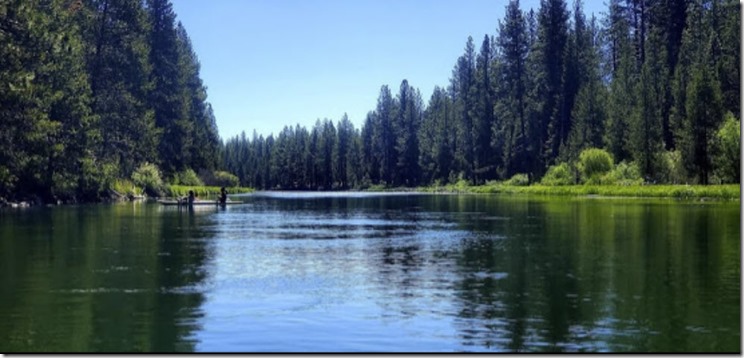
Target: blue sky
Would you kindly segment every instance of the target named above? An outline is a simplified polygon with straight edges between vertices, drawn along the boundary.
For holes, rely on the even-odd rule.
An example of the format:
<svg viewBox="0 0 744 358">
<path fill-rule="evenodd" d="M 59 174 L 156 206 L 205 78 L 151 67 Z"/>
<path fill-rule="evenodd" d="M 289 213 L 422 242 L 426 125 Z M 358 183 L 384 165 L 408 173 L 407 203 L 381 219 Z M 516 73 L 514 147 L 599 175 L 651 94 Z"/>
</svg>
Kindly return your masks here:
<svg viewBox="0 0 744 358">
<path fill-rule="evenodd" d="M 374 109 L 381 85 L 387 84 L 395 94 L 402 80 L 407 79 L 412 86 L 419 88 L 426 104 L 435 85 L 446 86 L 456 60 L 462 53 L 468 36 L 472 36 L 478 49 L 485 34 L 494 35 L 507 3 L 503 0 L 216 0 L 173 0 L 173 6 L 178 18 L 186 28 L 201 64 L 201 76 L 208 89 L 208 100 L 213 106 L 221 136 L 225 139 L 237 135 L 243 130 L 250 136 L 254 129 L 260 134 L 278 133 L 286 125 L 300 124 L 309 128 L 319 119 L 328 118 L 336 122 L 345 112 L 358 129 L 361 125 L 367 112 Z M 585 12 L 598 14 L 606 8 L 602 1 L 587 0 L 584 6 Z M 538 8 L 539 0 L 522 0 L 521 9 Z"/>
</svg>

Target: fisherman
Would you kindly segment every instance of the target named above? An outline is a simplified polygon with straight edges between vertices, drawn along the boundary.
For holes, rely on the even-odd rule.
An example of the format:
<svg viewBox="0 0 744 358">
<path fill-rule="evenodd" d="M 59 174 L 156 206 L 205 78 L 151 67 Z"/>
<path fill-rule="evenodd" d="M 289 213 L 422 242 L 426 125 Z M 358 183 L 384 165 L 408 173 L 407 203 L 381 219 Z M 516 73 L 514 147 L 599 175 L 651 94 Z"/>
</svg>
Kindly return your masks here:
<svg viewBox="0 0 744 358">
<path fill-rule="evenodd" d="M 227 192 L 225 187 L 221 187 L 219 199 L 219 203 L 223 205 L 226 204 L 227 198 Z"/>
</svg>

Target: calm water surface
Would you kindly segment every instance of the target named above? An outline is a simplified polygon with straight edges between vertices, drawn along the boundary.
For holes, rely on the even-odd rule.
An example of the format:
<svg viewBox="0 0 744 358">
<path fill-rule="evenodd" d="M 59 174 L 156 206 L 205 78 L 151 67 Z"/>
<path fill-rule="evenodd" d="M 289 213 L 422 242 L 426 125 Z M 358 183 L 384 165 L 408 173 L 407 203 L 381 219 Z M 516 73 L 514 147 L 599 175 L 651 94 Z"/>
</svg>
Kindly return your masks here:
<svg viewBox="0 0 744 358">
<path fill-rule="evenodd" d="M 43 351 L 208 351 L 448 351 L 717 351 L 740 352 L 740 203 L 631 199 L 557 198 L 514 196 L 260 193 L 233 197 L 246 205 L 188 210 L 141 203 L 45 208 L 0 211 L 0 352 Z"/>
</svg>

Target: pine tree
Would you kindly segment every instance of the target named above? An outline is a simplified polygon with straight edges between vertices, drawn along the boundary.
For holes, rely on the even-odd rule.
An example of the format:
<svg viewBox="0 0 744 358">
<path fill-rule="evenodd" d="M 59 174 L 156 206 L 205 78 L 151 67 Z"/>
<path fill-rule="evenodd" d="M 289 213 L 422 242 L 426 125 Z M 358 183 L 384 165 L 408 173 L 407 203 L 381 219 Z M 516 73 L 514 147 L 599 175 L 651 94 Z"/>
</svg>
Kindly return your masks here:
<svg viewBox="0 0 744 358">
<path fill-rule="evenodd" d="M 353 126 L 346 113 L 345 113 L 337 125 L 337 139 L 335 143 L 334 156 L 336 179 L 341 189 L 348 189 L 350 185 L 349 170 L 349 157 L 353 144 L 355 131 Z"/>
<path fill-rule="evenodd" d="M 665 49 L 661 41 L 661 34 L 653 29 L 646 43 L 648 47 L 645 52 L 646 56 L 636 89 L 638 102 L 631 119 L 630 136 L 630 147 L 633 157 L 638 164 L 643 175 L 650 177 L 654 176 L 657 161 L 663 147 L 663 122 L 662 117 L 665 92 L 667 80 L 666 59 Z"/>
<path fill-rule="evenodd" d="M 456 140 L 454 149 L 455 157 L 454 156 L 455 164 L 454 170 L 458 171 L 463 177 L 469 181 L 473 179 L 474 165 L 473 157 L 474 155 L 474 146 L 472 132 L 473 120 L 469 110 L 474 107 L 475 59 L 473 40 L 472 37 L 468 37 L 465 48 L 465 52 L 458 60 L 452 74 L 450 90 L 450 95 L 452 96 L 454 108 L 454 128 L 456 135 Z"/>
<path fill-rule="evenodd" d="M 538 15 L 538 32 L 535 46 L 538 53 L 539 73 L 536 74 L 538 82 L 537 100 L 540 108 L 538 127 L 545 128 L 541 134 L 541 142 L 543 146 L 541 174 L 544 170 L 545 164 L 549 164 L 557 155 L 559 147 L 567 135 L 570 123 L 563 110 L 564 82 L 564 72 L 566 49 L 568 38 L 568 14 L 564 0 L 542 0 Z"/>
<path fill-rule="evenodd" d="M 394 126 L 395 136 L 395 155 L 397 159 L 394 178 L 394 184 L 397 186 L 413 186 L 417 184 L 420 172 L 419 165 L 419 146 L 417 133 L 420 127 L 422 106 L 420 95 L 417 90 L 409 85 L 407 80 L 403 80 L 401 84 L 399 93 L 396 100 L 397 104 Z"/>
<path fill-rule="evenodd" d="M 602 80 L 602 75 L 600 71 L 600 41 L 595 19 L 593 18 L 587 32 L 587 41 L 582 60 L 582 67 L 586 74 L 585 80 L 583 81 L 576 98 L 571 115 L 572 119 L 572 126 L 563 157 L 569 161 L 576 160 L 583 149 L 590 148 L 601 148 L 605 145 L 602 136 L 605 130 L 604 126 L 607 118 L 606 105 L 607 90 Z"/>
<path fill-rule="evenodd" d="M 529 47 L 527 25 L 517 0 L 511 0 L 506 8 L 505 19 L 499 24 L 499 35 L 497 39 L 497 44 L 499 49 L 501 66 L 499 67 L 497 95 L 495 110 L 496 115 L 502 124 L 501 128 L 494 126 L 493 132 L 501 131 L 504 138 L 503 142 L 504 172 L 506 177 L 510 177 L 516 173 L 525 173 L 529 171 L 527 156 L 529 134 L 527 130 L 527 82 L 526 63 Z"/>
<path fill-rule="evenodd" d="M 206 101 L 207 93 L 200 77 L 200 65 L 196 54 L 193 49 L 188 35 L 180 21 L 177 25 L 176 32 L 179 46 L 180 72 L 183 81 L 188 113 L 186 119 L 190 124 L 191 130 L 187 134 L 190 138 L 191 146 L 187 148 L 190 152 L 188 156 L 189 161 L 185 164 L 193 169 L 210 172 L 215 169 L 219 144 L 219 135 L 211 105 Z"/>
<path fill-rule="evenodd" d="M 392 185 L 397 161 L 397 157 L 395 148 L 396 140 L 393 125 L 395 110 L 395 105 L 394 100 L 388 86 L 384 85 L 381 89 L 376 108 L 373 134 L 374 152 L 377 157 L 376 161 L 380 164 L 380 183 L 387 185 Z"/>
<path fill-rule="evenodd" d="M 194 124 L 188 119 L 189 107 L 183 73 L 183 65 L 180 46 L 175 26 L 175 15 L 169 0 L 148 0 L 148 11 L 151 28 L 149 41 L 150 47 L 150 61 L 152 65 L 151 79 L 153 83 L 153 88 L 149 95 L 149 106 L 154 109 L 155 121 L 157 127 L 163 132 L 158 148 L 161 168 L 166 175 L 170 175 L 187 168 L 190 161 L 190 152 L 192 144 L 191 132 Z"/>
<path fill-rule="evenodd" d="M 723 118 L 723 107 L 719 84 L 711 67 L 705 60 L 693 69 L 691 80 L 687 88 L 686 103 L 685 109 L 686 116 L 682 124 L 680 143 L 688 171 L 694 175 L 699 183 L 708 185 L 710 175 L 712 171 L 712 153 L 711 149 L 715 134 Z"/>
<path fill-rule="evenodd" d="M 380 166 L 379 161 L 379 157 L 375 151 L 376 142 L 375 135 L 377 126 L 376 121 L 376 116 L 374 112 L 370 111 L 367 115 L 362 128 L 361 137 L 361 155 L 363 170 L 363 178 L 370 183 L 378 183 L 380 178 L 379 171 Z"/>
<path fill-rule="evenodd" d="M 100 118 L 102 145 L 98 148 L 98 155 L 107 162 L 118 165 L 118 176 L 128 177 L 140 163 L 157 161 L 157 147 L 159 132 L 155 126 L 153 111 L 148 108 L 147 98 L 151 85 L 149 77 L 151 69 L 149 62 L 150 47 L 147 41 L 149 26 L 141 2 L 134 0 L 90 0 L 87 5 L 81 8 L 78 18 L 82 26 L 86 44 L 89 50 L 86 61 L 88 69 L 93 97 L 93 111 Z"/>
<path fill-rule="evenodd" d="M 608 59 L 611 63 L 611 81 L 607 106 L 607 119 L 605 127 L 604 142 L 608 150 L 613 156 L 617 163 L 630 158 L 629 145 L 629 121 L 636 105 L 635 88 L 637 77 L 635 70 L 635 59 L 629 35 L 629 26 L 625 11 L 618 1 L 613 0 L 610 4 L 610 12 L 607 19 L 610 27 L 606 30 L 608 34 L 607 38 L 609 55 Z"/>
<path fill-rule="evenodd" d="M 470 115 L 472 119 L 473 172 L 473 178 L 475 183 L 481 184 L 488 180 L 496 177 L 497 167 L 501 166 L 502 155 L 500 153 L 503 147 L 503 134 L 496 138 L 492 138 L 492 128 L 501 128 L 501 125 L 497 123 L 494 114 L 495 88 L 493 71 L 495 64 L 490 36 L 486 35 L 481 45 L 480 51 L 476 59 L 474 86 L 474 100 Z M 492 146 L 492 139 L 495 140 Z"/>
<path fill-rule="evenodd" d="M 50 1 L 8 2 L 0 6 L 0 40 L 0 79 L 5 85 L 0 88 L 0 123 L 3 129 L 0 139 L 0 195 L 26 197 L 39 194 L 45 203 L 57 199 L 70 199 L 77 194 L 88 195 L 97 193 L 99 168 L 95 168 L 92 150 L 96 143 L 95 118 L 90 112 L 90 89 L 84 67 L 82 42 L 72 18 L 73 9 L 68 7 L 60 0 Z"/>
</svg>

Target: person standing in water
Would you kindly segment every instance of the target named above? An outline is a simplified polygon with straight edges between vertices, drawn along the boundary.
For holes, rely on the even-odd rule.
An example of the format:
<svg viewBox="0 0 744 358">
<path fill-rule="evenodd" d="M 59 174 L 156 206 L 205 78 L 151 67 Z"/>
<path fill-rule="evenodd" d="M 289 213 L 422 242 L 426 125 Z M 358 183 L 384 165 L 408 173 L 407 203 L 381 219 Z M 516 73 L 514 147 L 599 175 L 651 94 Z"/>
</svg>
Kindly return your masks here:
<svg viewBox="0 0 744 358">
<path fill-rule="evenodd" d="M 219 202 L 221 204 L 226 204 L 227 198 L 227 192 L 225 187 L 222 187 L 220 191 Z"/>
</svg>

